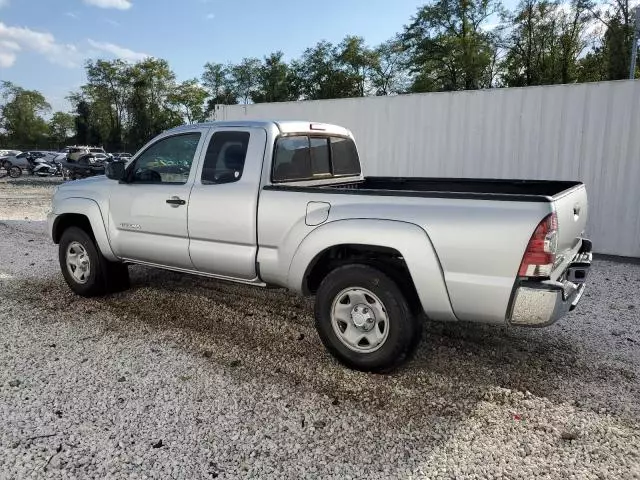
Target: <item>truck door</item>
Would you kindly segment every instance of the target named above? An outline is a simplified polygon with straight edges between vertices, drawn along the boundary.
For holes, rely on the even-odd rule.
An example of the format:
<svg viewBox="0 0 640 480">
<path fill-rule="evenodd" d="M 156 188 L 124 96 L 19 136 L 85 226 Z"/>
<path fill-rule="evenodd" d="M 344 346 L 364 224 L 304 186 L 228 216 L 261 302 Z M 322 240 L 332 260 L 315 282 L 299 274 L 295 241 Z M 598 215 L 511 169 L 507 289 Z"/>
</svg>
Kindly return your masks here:
<svg viewBox="0 0 640 480">
<path fill-rule="evenodd" d="M 256 279 L 257 229 L 257 209 L 263 158 L 265 153 L 267 135 L 265 130 L 260 128 L 220 127 L 213 130 L 206 144 L 204 158 L 198 171 L 191 194 L 188 211 L 189 239 L 189 252 L 195 268 L 202 272 L 238 279 L 249 280 Z"/>
<path fill-rule="evenodd" d="M 193 270 L 188 249 L 187 211 L 190 191 L 194 180 L 198 154 L 208 130 L 199 130 L 172 135 L 161 138 L 136 157 L 133 162 L 127 169 L 127 182 L 115 185 L 111 192 L 109 222 L 109 240 L 114 251 L 119 257 L 154 264 Z"/>
</svg>

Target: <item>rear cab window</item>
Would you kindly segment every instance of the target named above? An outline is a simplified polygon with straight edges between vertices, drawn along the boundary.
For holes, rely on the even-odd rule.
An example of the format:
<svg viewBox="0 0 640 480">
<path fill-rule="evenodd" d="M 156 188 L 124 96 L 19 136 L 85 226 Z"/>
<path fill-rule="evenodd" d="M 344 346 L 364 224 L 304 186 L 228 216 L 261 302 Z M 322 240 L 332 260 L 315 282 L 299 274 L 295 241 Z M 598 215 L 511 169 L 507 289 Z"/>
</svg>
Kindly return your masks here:
<svg viewBox="0 0 640 480">
<path fill-rule="evenodd" d="M 337 177 L 352 176 L 360 175 L 361 169 L 356 147 L 352 139 L 347 137 L 320 135 L 291 135 L 278 138 L 276 143 L 272 171 L 272 179 L 273 183 L 296 181 L 326 179 Z"/>
</svg>

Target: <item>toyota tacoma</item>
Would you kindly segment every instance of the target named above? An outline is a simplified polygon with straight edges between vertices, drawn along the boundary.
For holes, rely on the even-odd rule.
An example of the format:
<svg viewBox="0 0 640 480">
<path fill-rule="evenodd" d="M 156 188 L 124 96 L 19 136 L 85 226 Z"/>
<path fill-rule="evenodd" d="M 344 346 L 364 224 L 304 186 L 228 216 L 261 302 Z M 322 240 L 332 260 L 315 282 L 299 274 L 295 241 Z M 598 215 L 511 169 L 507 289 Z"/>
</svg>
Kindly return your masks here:
<svg viewBox="0 0 640 480">
<path fill-rule="evenodd" d="M 388 371 L 410 357 L 421 336 L 423 321 L 470 322 L 533 327 L 549 326 L 575 307 L 583 294 L 592 256 L 592 243 L 583 237 L 587 216 L 586 187 L 578 181 L 373 177 L 363 175 L 354 138 L 348 129 L 321 123 L 285 121 L 240 121 L 190 124 L 167 131 L 149 142 L 130 161 L 106 164 L 106 175 L 64 184 L 55 193 L 48 221 L 52 240 L 59 245 L 59 261 L 64 278 L 72 290 L 81 296 L 95 296 L 125 289 L 129 286 L 128 265 L 137 264 L 263 287 L 280 286 L 315 298 L 315 324 L 321 341 L 336 358 L 349 367 L 367 371 Z"/>
</svg>

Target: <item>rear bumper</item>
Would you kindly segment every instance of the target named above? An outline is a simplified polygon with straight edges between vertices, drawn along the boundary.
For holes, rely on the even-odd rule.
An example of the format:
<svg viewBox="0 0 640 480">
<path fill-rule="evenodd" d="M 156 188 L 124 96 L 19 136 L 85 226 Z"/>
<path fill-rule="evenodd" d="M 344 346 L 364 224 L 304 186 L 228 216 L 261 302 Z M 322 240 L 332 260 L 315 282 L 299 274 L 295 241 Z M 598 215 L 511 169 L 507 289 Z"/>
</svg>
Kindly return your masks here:
<svg viewBox="0 0 640 480">
<path fill-rule="evenodd" d="M 591 265 L 592 257 L 592 245 L 590 241 L 585 239 L 579 252 L 569 265 L 558 281 L 521 281 L 515 290 L 508 320 L 511 325 L 538 327 L 544 327 L 552 324 L 569 312 L 576 308 L 585 290 L 587 275 Z"/>
</svg>

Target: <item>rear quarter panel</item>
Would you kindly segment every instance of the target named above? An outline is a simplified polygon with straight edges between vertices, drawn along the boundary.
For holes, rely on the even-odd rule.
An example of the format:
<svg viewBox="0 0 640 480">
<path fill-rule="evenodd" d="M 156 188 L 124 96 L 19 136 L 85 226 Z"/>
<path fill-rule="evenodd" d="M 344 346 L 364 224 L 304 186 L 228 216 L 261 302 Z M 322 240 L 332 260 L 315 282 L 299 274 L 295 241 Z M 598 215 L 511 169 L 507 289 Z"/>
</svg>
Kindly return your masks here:
<svg viewBox="0 0 640 480">
<path fill-rule="evenodd" d="M 522 202 L 439 198 L 382 196 L 323 192 L 314 193 L 279 190 L 261 190 L 258 216 L 259 256 L 262 280 L 300 290 L 300 285 L 288 285 L 289 270 L 296 251 L 307 235 L 320 226 L 305 225 L 306 206 L 309 201 L 329 202 L 332 206 L 326 223 L 350 219 L 373 219 L 397 221 L 418 226 L 426 233 L 426 240 L 402 247 L 412 249 L 411 256 L 429 251 L 429 240 L 436 253 L 453 311 L 457 319 L 490 323 L 504 323 L 515 278 L 526 246 L 538 222 L 551 211 L 551 204 L 544 202 Z M 335 246 L 344 242 L 338 229 L 334 234 Z M 418 291 L 429 286 L 419 284 L 413 279 Z M 375 232 L 371 233 L 371 243 L 376 245 Z M 423 305 L 428 314 L 430 305 Z"/>
</svg>

